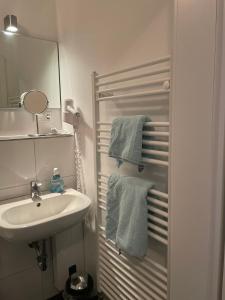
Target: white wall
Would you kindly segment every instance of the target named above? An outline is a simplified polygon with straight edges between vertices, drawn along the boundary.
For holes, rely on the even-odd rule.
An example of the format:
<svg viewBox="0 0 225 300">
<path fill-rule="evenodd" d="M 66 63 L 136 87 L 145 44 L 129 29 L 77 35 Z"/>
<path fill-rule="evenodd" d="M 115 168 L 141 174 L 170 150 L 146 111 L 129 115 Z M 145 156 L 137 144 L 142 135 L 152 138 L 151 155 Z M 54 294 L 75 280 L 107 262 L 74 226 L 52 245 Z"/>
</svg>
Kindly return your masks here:
<svg viewBox="0 0 225 300">
<path fill-rule="evenodd" d="M 171 163 L 171 188 L 170 199 L 171 203 L 170 236 L 170 284 L 171 288 L 170 295 L 170 300 L 218 300 L 219 267 L 220 233 L 222 204 L 223 200 L 222 195 L 222 160 L 225 153 L 220 154 L 220 161 L 217 157 L 219 151 L 217 142 L 223 150 L 224 127 L 218 131 L 217 118 L 220 114 L 218 110 L 225 107 L 218 107 L 217 89 L 217 71 L 215 63 L 217 59 L 216 55 L 218 51 L 216 38 L 222 39 L 217 34 L 219 21 L 218 17 L 221 10 L 220 1 L 190 0 L 176 0 L 176 25 L 174 45 L 174 50 L 172 112 L 171 145 L 172 152 Z M 219 169 L 216 169 L 218 163 Z"/>
<path fill-rule="evenodd" d="M 217 175 L 215 178 L 216 186 L 216 190 L 217 199 L 221 199 L 217 203 L 217 204 L 214 210 L 217 215 L 218 220 L 217 225 L 214 230 L 216 239 L 214 241 L 215 248 L 217 249 L 220 247 L 221 252 L 217 250 L 217 261 L 215 261 L 214 266 L 215 271 L 213 277 L 214 289 L 218 287 L 218 279 L 219 277 L 219 282 L 222 286 L 222 289 L 219 289 L 218 296 L 224 300 L 225 298 L 225 247 L 224 240 L 225 242 L 224 229 L 224 191 L 225 193 L 224 184 L 224 180 L 225 144 L 225 137 L 224 133 L 225 125 L 225 87 L 224 83 L 225 79 L 225 5 L 224 1 L 221 1 L 220 8 L 218 16 L 220 20 L 217 32 L 218 32 L 217 45 L 217 67 L 219 75 L 219 81 L 217 94 L 219 99 L 216 111 L 216 117 L 213 119 L 218 120 L 218 125 L 216 131 L 217 134 L 215 135 L 218 147 L 217 152 Z"/>
<path fill-rule="evenodd" d="M 93 149 L 92 91 L 91 74 L 93 71 L 102 72 L 108 72 L 127 66 L 141 63 L 170 53 L 170 49 L 172 40 L 171 36 L 172 14 L 172 2 L 161 0 L 156 1 L 150 0 L 124 0 L 120 1 L 100 0 L 56 0 L 57 8 L 61 73 L 62 83 L 62 99 L 74 99 L 75 104 L 81 109 L 83 121 L 81 125 L 82 149 L 82 153 L 87 193 L 91 198 L 94 198 L 96 188 L 94 178 L 94 161 L 95 159 Z M 86 254 L 87 270 L 95 276 L 96 272 L 96 234 L 86 230 Z"/>
</svg>

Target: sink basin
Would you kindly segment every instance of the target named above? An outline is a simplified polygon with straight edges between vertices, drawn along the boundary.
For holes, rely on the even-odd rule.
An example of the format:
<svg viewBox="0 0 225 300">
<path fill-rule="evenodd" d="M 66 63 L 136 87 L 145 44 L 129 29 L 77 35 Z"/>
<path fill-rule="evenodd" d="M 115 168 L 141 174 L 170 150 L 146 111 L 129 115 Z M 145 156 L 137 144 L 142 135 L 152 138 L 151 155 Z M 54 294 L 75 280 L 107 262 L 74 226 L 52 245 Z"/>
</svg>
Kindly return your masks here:
<svg viewBox="0 0 225 300">
<path fill-rule="evenodd" d="M 91 204 L 91 200 L 86 196 L 72 189 L 68 189 L 64 194 L 52 194 L 42 195 L 42 202 L 33 202 L 31 198 L 0 205 L 0 236 L 5 239 L 13 241 L 27 241 L 25 242 L 37 241 L 52 236 L 58 232 L 62 231 L 71 226 L 82 222 Z"/>
</svg>

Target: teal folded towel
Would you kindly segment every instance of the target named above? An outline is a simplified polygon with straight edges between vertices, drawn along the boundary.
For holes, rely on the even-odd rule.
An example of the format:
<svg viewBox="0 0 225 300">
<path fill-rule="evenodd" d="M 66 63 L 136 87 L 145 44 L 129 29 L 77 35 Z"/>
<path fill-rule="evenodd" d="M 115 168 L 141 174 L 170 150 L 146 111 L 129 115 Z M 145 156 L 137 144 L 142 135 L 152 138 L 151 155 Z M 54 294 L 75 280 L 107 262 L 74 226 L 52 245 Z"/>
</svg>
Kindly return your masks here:
<svg viewBox="0 0 225 300">
<path fill-rule="evenodd" d="M 142 165 L 142 134 L 144 123 L 149 119 L 143 115 L 136 115 L 138 116 L 126 117 L 120 117 L 113 120 L 111 132 L 111 139 L 109 149 L 109 153 L 108 151 L 109 156 L 115 158 L 117 161 L 119 166 L 125 161 L 138 165 Z"/>
<path fill-rule="evenodd" d="M 148 240 L 147 199 L 146 199 L 149 189 L 151 189 L 153 185 L 151 182 L 138 178 L 112 174 L 109 179 L 108 183 L 107 202 L 106 229 L 106 238 L 115 242 L 117 247 L 122 251 L 131 256 L 140 257 L 144 257 L 146 254 L 148 246 Z"/>
</svg>

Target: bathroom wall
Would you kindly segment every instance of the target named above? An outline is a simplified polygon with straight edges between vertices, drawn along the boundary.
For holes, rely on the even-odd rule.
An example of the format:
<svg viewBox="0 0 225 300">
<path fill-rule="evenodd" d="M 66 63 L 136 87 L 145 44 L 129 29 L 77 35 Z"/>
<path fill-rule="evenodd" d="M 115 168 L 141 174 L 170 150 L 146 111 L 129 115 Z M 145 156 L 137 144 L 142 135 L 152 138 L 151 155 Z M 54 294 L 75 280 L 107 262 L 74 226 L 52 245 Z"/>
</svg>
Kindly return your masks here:
<svg viewBox="0 0 225 300">
<path fill-rule="evenodd" d="M 220 290 L 222 261 L 220 255 L 221 245 L 224 240 L 224 232 L 222 232 L 222 217 L 224 206 L 224 63 L 221 59 L 222 44 L 224 44 L 224 38 L 221 33 L 222 14 L 223 8 L 222 1 L 190 0 L 176 0 L 176 24 L 174 44 L 173 85 L 171 122 L 171 146 L 172 150 L 171 165 L 171 204 L 170 239 L 171 243 L 170 254 L 170 300 L 214 300 L 221 299 Z M 222 74 L 220 92 L 220 67 Z"/>
<path fill-rule="evenodd" d="M 0 141 L 0 200 L 2 204 L 6 199 L 23 195 L 28 195 L 30 192 L 30 180 L 35 179 L 42 181 L 46 190 L 53 167 L 58 166 L 67 186 L 74 186 L 73 137 L 59 138 L 35 140 Z M 19 299 L 20 300 L 35 300 L 46 299 L 56 293 L 53 282 L 52 262 L 50 244 L 48 241 L 49 265 L 49 270 L 45 273 L 41 273 L 36 265 L 34 250 L 30 249 L 27 244 L 12 244 L 0 239 L 0 299 L 5 300 Z M 55 8 L 55 0 L 0 0 L 0 12 L 1 28 L 3 23 L 3 17 L 7 14 L 13 14 L 17 15 L 19 24 L 22 31 L 33 36 L 40 37 L 53 40 L 57 40 L 57 34 Z M 22 110 L 18 111 L 10 110 L 0 110 L 0 135 L 25 134 L 35 132 L 35 123 L 32 115 Z M 61 116 L 59 110 L 51 110 L 52 118 L 49 122 L 44 118 L 42 118 L 41 125 L 42 129 L 53 127 L 60 127 L 60 120 Z M 78 240 L 82 239 L 81 228 L 79 227 L 75 234 Z M 78 246 L 79 253 L 83 250 Z"/>
<path fill-rule="evenodd" d="M 86 190 L 88 195 L 95 200 L 94 161 L 95 160 L 93 148 L 93 122 L 92 91 L 91 72 L 96 71 L 99 73 L 113 71 L 128 66 L 142 63 L 161 56 L 169 55 L 172 41 L 172 1 L 136 0 L 111 1 L 99 0 L 56 0 L 57 8 L 59 38 L 60 60 L 63 99 L 73 99 L 75 104 L 79 107 L 82 113 L 81 134 L 82 153 Z M 94 277 L 96 273 L 96 235 L 95 230 L 86 228 L 86 261 L 87 269 Z"/>
</svg>

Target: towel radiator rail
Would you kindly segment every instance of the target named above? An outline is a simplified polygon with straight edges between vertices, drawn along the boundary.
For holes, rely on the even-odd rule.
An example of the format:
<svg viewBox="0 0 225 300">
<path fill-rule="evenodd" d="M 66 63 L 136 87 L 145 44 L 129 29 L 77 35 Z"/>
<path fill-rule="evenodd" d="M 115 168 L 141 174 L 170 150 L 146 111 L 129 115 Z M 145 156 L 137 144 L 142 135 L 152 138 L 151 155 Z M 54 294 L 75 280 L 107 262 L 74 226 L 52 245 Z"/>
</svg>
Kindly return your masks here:
<svg viewBox="0 0 225 300">
<path fill-rule="evenodd" d="M 143 163 L 155 164 L 160 166 L 164 166 L 168 167 L 168 163 L 169 151 L 166 149 L 161 149 L 161 147 L 169 147 L 169 141 L 159 141 L 161 140 L 156 141 L 150 140 L 146 137 L 158 137 L 169 138 L 169 131 L 157 131 L 147 130 L 148 127 L 168 127 L 169 130 L 169 122 L 146 122 L 144 126 L 143 135 L 143 146 L 142 150 L 143 158 Z M 98 146 L 97 151 L 103 154 L 108 154 L 107 148 L 109 147 L 109 143 L 103 142 L 101 140 L 110 140 L 110 132 L 111 132 L 110 128 L 101 128 L 101 126 L 107 127 L 112 125 L 112 123 L 106 122 L 97 122 L 97 132 L 100 133 L 97 137 L 98 138 L 97 145 Z M 160 146 L 160 149 L 150 148 L 146 148 L 146 146 Z M 158 157 L 163 158 L 158 160 Z M 154 158 L 157 157 L 157 159 Z"/>
<path fill-rule="evenodd" d="M 168 245 L 168 194 L 162 192 L 154 189 L 150 189 L 147 197 L 148 209 L 148 235 L 154 239 L 164 244 L 164 245 Z M 106 212 L 106 205 L 107 185 L 107 181 L 103 180 L 102 177 L 106 178 L 110 177 L 104 174 L 99 173 L 98 183 L 99 181 L 98 190 L 98 208 Z M 99 228 L 104 231 L 106 229 L 102 226 Z"/>
<path fill-rule="evenodd" d="M 110 138 L 110 130 L 112 123 L 107 121 L 102 120 L 101 114 L 100 105 L 112 102 L 132 100 L 132 103 L 137 100 L 144 99 L 145 102 L 152 99 L 155 101 L 168 99 L 170 92 L 170 56 L 166 56 L 144 64 L 105 74 L 100 75 L 94 72 L 92 77 L 93 85 L 93 105 L 95 109 L 94 118 L 96 149 L 96 183 L 97 187 L 96 196 L 98 200 L 98 214 L 102 216 L 98 220 L 102 219 L 106 210 L 107 181 L 109 176 L 105 173 L 100 161 L 102 155 L 108 154 L 108 150 Z M 98 267 L 98 287 L 111 300 L 166 300 L 168 291 L 167 267 L 151 259 L 148 254 L 143 260 L 135 258 L 130 258 L 123 254 L 119 255 L 114 242 L 105 240 L 105 227 L 99 222 L 98 227 L 99 262 Z M 161 121 L 153 121 L 144 123 L 142 157 L 144 163 L 157 165 L 166 169 L 169 165 L 169 122 Z M 148 212 L 148 236 L 165 247 L 168 247 L 169 203 L 169 199 L 168 194 L 163 191 L 152 189 L 148 192 L 147 198 Z"/>
<path fill-rule="evenodd" d="M 132 90 L 137 89 L 144 88 L 152 86 L 156 86 L 161 85 L 162 87 L 164 83 L 170 81 L 170 78 L 168 77 L 164 77 L 166 78 L 156 80 L 152 80 L 144 83 L 128 85 L 119 87 L 107 88 L 99 90 L 96 91 L 96 95 L 98 96 L 102 94 L 110 93 L 115 92 L 122 91 L 126 90 L 127 91 L 131 89 Z"/>
<path fill-rule="evenodd" d="M 120 99 L 129 99 L 139 97 L 151 96 L 156 95 L 168 94 L 169 92 L 169 90 L 167 90 L 161 89 L 163 90 L 158 90 L 143 92 L 128 94 L 119 95 L 111 96 L 100 97 L 96 100 L 99 101 L 115 100 Z"/>
<path fill-rule="evenodd" d="M 168 122 L 145 122 L 144 125 L 146 127 L 150 126 L 151 127 L 155 127 L 153 126 L 160 127 L 169 127 L 170 125 L 170 123 Z M 113 124 L 110 122 L 97 122 L 97 125 L 109 125 L 109 126 Z"/>
<path fill-rule="evenodd" d="M 100 257 L 104 257 L 103 261 L 100 258 L 100 266 L 101 264 L 100 275 L 103 273 L 102 279 L 110 286 L 110 290 L 112 289 L 117 295 L 117 290 L 126 297 L 128 297 L 124 299 L 146 299 L 162 300 L 166 299 L 167 289 L 167 269 L 147 257 L 142 261 L 138 259 L 135 259 L 131 262 L 126 256 L 122 254 L 118 256 L 118 252 L 115 248 L 115 244 L 111 242 L 106 241 L 104 233 L 100 233 L 99 239 Z M 139 280 L 140 283 L 140 275 L 142 279 L 139 287 L 137 284 Z M 126 279 L 126 285 L 121 286 L 121 282 L 124 282 Z M 115 279 L 115 275 L 119 278 L 119 282 L 117 281 Z M 129 291 L 134 292 L 130 295 Z M 129 290 L 126 292 L 126 286 Z M 117 282 L 112 284 L 114 280 Z M 119 270 L 119 273 L 115 271 Z M 136 290 L 136 285 L 138 288 Z M 127 277 L 129 280 L 127 281 Z"/>
<path fill-rule="evenodd" d="M 133 71 L 139 69 L 151 66 L 156 65 L 160 63 L 169 62 L 170 60 L 170 56 L 166 56 L 148 62 L 143 64 L 134 66 L 132 67 L 126 68 L 113 72 L 105 74 L 98 75 L 97 74 L 96 79 L 100 79 L 104 78 L 109 77 L 123 73 L 130 72 L 128 71 Z"/>
</svg>

